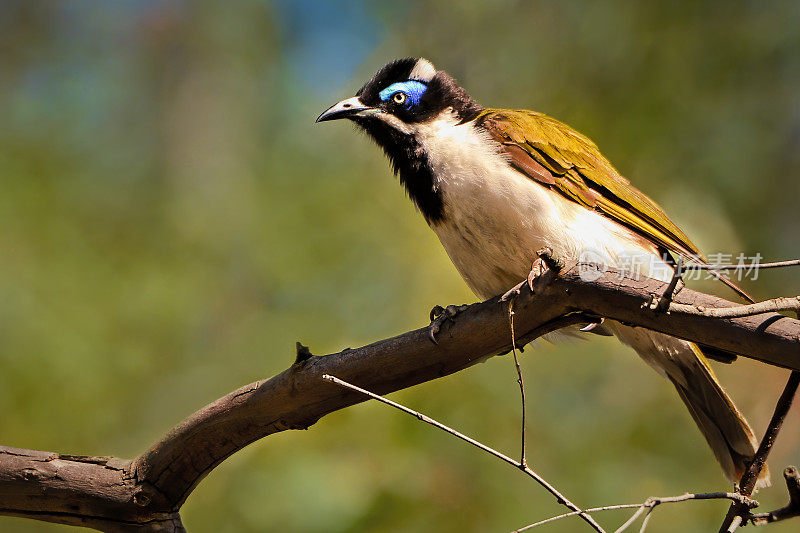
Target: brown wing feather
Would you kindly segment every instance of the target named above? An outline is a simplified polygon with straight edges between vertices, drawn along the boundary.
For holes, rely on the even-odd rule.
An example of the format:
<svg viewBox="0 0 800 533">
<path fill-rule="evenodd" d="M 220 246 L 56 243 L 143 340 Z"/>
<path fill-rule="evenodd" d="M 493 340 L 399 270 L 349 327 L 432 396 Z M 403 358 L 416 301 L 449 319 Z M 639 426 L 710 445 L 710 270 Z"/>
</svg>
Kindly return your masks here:
<svg viewBox="0 0 800 533">
<path fill-rule="evenodd" d="M 536 112 L 520 110 L 489 110 L 482 112 L 476 121 L 496 140 L 501 143 L 513 166 L 532 179 L 589 208 L 597 210 L 649 240 L 673 252 L 699 259 L 703 256 L 697 247 L 666 215 L 658 205 L 630 184 L 602 155 L 592 141 L 557 120 Z"/>
<path fill-rule="evenodd" d="M 706 262 L 702 252 L 653 200 L 630 184 L 601 153 L 592 141 L 563 123 L 541 113 L 525 110 L 485 109 L 475 121 L 501 144 L 511 163 L 516 169 L 539 183 L 588 208 L 597 210 L 663 249 L 700 262 Z M 753 301 L 749 295 L 722 274 L 714 275 L 748 301 Z"/>
</svg>

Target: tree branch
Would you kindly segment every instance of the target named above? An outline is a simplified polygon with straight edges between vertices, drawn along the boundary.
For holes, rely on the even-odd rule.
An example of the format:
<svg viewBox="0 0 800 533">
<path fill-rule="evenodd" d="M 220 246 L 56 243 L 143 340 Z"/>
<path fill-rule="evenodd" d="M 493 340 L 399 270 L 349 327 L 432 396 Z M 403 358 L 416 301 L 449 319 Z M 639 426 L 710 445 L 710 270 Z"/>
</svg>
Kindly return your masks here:
<svg viewBox="0 0 800 533">
<path fill-rule="evenodd" d="M 109 457 L 86 457 L 4 447 L 0 447 L 0 515 L 24 517 L 50 522 L 94 528 L 103 531 L 141 531 L 178 533 L 184 530 L 177 512 L 162 510 L 167 508 L 148 483 L 135 483 L 131 476 L 131 462 Z"/>
<path fill-rule="evenodd" d="M 288 429 L 305 429 L 327 414 L 365 400 L 361 394 L 321 382 L 322 374 L 331 374 L 362 385 L 381 395 L 458 372 L 490 356 L 510 351 L 507 310 L 495 298 L 471 306 L 443 326 L 435 344 L 430 341 L 426 327 L 360 348 L 319 357 L 306 354 L 287 370 L 267 380 L 255 382 L 225 396 L 192 414 L 132 462 L 109 458 L 86 458 L 7 448 L 0 448 L 0 513 L 91 527 L 105 531 L 124 531 L 141 524 L 139 531 L 181 531 L 178 510 L 197 484 L 222 461 L 255 440 Z M 699 316 L 670 308 L 670 313 L 657 313 L 647 308 L 648 302 L 664 293 L 666 284 L 656 280 L 626 278 L 616 270 L 571 262 L 557 274 L 549 270 L 534 282 L 535 294 L 523 286 L 514 303 L 514 324 L 520 346 L 548 332 L 572 325 L 596 321 L 599 316 L 658 331 L 782 367 L 800 370 L 800 321 L 774 313 L 725 318 Z M 675 303 L 708 308 L 736 307 L 733 302 L 684 288 L 674 298 Z"/>
</svg>

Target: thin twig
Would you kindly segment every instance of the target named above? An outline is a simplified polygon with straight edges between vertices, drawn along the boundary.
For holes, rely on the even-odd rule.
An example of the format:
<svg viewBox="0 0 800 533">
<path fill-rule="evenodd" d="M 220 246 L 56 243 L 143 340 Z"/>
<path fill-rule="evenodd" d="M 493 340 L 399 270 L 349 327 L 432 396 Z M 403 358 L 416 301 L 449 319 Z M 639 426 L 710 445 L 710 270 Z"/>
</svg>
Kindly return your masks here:
<svg viewBox="0 0 800 533">
<path fill-rule="evenodd" d="M 800 311 L 800 296 L 793 297 L 782 297 L 751 304 L 730 307 L 718 308 L 712 308 L 687 304 L 669 303 L 668 312 L 672 311 L 701 316 L 716 318 L 736 318 L 756 315 L 770 312 L 785 311 Z"/>
<path fill-rule="evenodd" d="M 644 533 L 651 518 L 652 517 L 655 506 L 653 506 L 648 509 L 644 519 L 643 519 L 641 527 L 639 533 Z"/>
<path fill-rule="evenodd" d="M 682 495 L 669 497 L 650 497 L 644 503 L 626 504 L 619 504 L 585 509 L 584 512 L 588 513 L 601 512 L 613 510 L 637 509 L 636 513 L 613 533 L 620 533 L 632 524 L 649 508 L 665 503 L 677 503 L 694 500 L 727 499 L 739 503 L 753 509 L 758 506 L 758 502 L 737 493 L 711 492 L 713 493 L 686 493 Z M 513 533 L 520 533 L 551 522 L 578 515 L 577 511 L 554 516 L 546 519 L 523 527 L 514 531 Z"/>
<path fill-rule="evenodd" d="M 532 478 L 555 497 L 558 503 L 567 507 L 578 515 L 596 531 L 600 533 L 605 533 L 604 529 L 589 515 L 570 501 L 554 487 L 535 472 L 525 465 L 498 451 L 425 415 L 386 398 L 356 386 L 331 375 L 325 374 L 322 379 L 361 393 L 413 416 L 420 420 L 436 427 L 488 453 L 521 470 Z"/>
<path fill-rule="evenodd" d="M 637 521 L 641 514 L 645 512 L 650 506 L 649 504 L 650 500 L 648 499 L 645 503 L 641 504 L 635 513 L 613 533 L 621 533 L 628 529 L 631 525 Z"/>
<path fill-rule="evenodd" d="M 526 395 L 522 373 L 518 358 L 516 344 L 516 337 L 514 327 L 514 318 L 513 306 L 514 298 L 510 298 L 508 308 L 508 315 L 510 328 L 512 348 L 513 360 L 516 368 L 517 376 L 517 381 L 520 389 L 521 399 L 521 445 L 520 464 L 527 467 L 526 454 Z"/>
<path fill-rule="evenodd" d="M 800 259 L 790 260 L 766 263 L 752 263 L 748 264 L 744 263 L 730 264 L 706 264 L 694 263 L 688 264 L 683 267 L 684 272 L 695 270 L 710 270 L 714 271 L 731 270 L 740 270 L 757 268 L 762 269 L 780 268 L 792 266 L 800 266 Z"/>
<path fill-rule="evenodd" d="M 748 466 L 741 478 L 738 493 L 748 497 L 752 494 L 759 476 L 765 464 L 770 451 L 779 433 L 786 415 L 791 407 L 793 399 L 800 384 L 800 371 L 792 371 L 783 392 L 778 401 L 770 422 L 753 460 Z M 734 503 L 730 507 L 721 527 L 718 533 L 733 533 L 745 519 L 750 518 L 750 510 L 739 504 Z"/>
<path fill-rule="evenodd" d="M 579 513 L 575 511 L 566 513 L 548 518 L 525 526 L 512 532 L 513 533 L 520 533 L 545 524 L 570 517 L 577 516 Z M 584 509 L 584 512 L 589 513 L 606 511 L 611 510 L 616 510 L 636 508 L 641 507 L 641 504 L 635 503 L 637 504 L 621 504 Z"/>
<path fill-rule="evenodd" d="M 652 309 L 660 313 L 667 311 L 674 296 L 675 290 L 683 272 L 683 260 L 682 256 L 679 256 L 673 272 L 673 275 L 665 291 L 657 301 L 653 303 Z"/>
</svg>

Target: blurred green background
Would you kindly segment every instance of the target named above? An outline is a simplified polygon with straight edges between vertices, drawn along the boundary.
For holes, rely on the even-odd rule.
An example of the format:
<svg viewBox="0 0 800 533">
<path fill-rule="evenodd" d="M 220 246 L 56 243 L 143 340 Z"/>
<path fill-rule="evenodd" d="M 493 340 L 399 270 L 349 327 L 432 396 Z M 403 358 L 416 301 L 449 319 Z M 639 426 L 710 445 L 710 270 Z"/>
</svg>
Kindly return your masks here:
<svg viewBox="0 0 800 533">
<path fill-rule="evenodd" d="M 245 2 L 7 0 L 0 2 L 0 436 L 3 445 L 86 454 L 133 457 L 193 410 L 245 383 L 280 372 L 292 362 L 297 339 L 317 353 L 336 351 L 423 326 L 430 306 L 474 300 L 392 175 L 379 150 L 344 123 L 313 125 L 318 112 L 356 90 L 376 69 L 395 57 L 422 55 L 453 74 L 482 104 L 543 110 L 592 137 L 620 170 L 660 203 L 707 252 L 760 253 L 771 260 L 799 256 L 800 131 L 800 3 L 777 2 L 388 2 L 301 0 Z M 451 437 L 372 402 L 327 416 L 307 432 L 287 432 L 260 441 L 228 460 L 201 483 L 182 511 L 190 532 L 508 531 L 562 511 L 532 480 Z M 581 506 L 643 501 L 647 496 L 729 488 L 673 388 L 614 340 L 593 339 L 557 346 L 541 342 L 522 357 L 530 404 L 529 460 L 535 468 Z M 509 453 L 517 454 L 519 402 L 512 361 L 505 357 L 391 396 Z M 762 432 L 787 373 L 744 360 L 718 371 L 738 403 Z M 719 501 L 659 508 L 647 531 L 715 531 L 727 506 Z M 770 461 L 777 479 L 784 465 L 800 462 L 800 422 L 794 409 Z M 746 287 L 759 297 L 797 294 L 798 272 L 767 272 Z M 65 531 L 65 527 L 0 517 L 1 532 Z M 785 488 L 778 486 L 758 494 L 765 510 L 784 504 Z M 566 520 L 540 531 L 584 531 L 584 525 Z M 604 514 L 600 521 L 614 529 L 628 514 Z M 797 531 L 798 521 L 769 526 L 769 531 Z"/>
</svg>

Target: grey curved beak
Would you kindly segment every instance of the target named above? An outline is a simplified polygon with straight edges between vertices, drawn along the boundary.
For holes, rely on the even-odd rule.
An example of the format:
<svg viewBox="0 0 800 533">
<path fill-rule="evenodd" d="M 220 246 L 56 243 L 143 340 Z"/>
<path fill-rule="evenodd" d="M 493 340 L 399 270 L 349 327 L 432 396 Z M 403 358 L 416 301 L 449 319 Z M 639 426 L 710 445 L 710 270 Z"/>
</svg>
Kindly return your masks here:
<svg viewBox="0 0 800 533">
<path fill-rule="evenodd" d="M 373 111 L 376 109 L 363 104 L 358 97 L 351 97 L 335 104 L 319 115 L 315 122 L 317 123 L 332 120 L 357 116 L 369 111 Z"/>
</svg>

